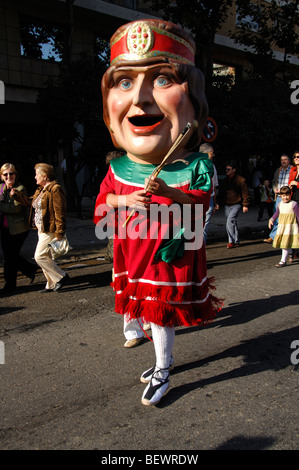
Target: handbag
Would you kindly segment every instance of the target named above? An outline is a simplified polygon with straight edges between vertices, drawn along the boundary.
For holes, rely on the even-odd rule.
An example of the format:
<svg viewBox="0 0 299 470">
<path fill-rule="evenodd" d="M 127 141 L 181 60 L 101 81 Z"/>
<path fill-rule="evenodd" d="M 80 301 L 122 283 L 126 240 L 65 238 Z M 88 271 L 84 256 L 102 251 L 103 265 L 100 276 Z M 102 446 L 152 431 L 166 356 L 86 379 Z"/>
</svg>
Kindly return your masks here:
<svg viewBox="0 0 299 470">
<path fill-rule="evenodd" d="M 55 237 L 48 245 L 50 248 L 51 253 L 52 257 L 54 260 L 58 258 L 67 254 L 72 248 L 70 245 L 66 235 L 62 238 L 63 239 L 57 240 Z"/>
</svg>

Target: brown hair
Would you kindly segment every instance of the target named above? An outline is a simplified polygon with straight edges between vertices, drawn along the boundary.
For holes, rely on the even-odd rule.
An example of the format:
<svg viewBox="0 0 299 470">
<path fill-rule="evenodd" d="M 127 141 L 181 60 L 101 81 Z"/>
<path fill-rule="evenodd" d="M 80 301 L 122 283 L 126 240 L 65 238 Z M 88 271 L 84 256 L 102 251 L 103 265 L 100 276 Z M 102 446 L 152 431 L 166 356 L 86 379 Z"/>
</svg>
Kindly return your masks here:
<svg viewBox="0 0 299 470">
<path fill-rule="evenodd" d="M 295 155 L 298 154 L 299 154 L 299 150 L 295 150 L 293 154 L 293 163 L 295 166 Z"/>
<path fill-rule="evenodd" d="M 49 181 L 54 181 L 56 178 L 55 172 L 53 166 L 45 163 L 39 163 L 34 166 L 35 170 L 39 170 L 40 172 L 46 176 Z"/>
<path fill-rule="evenodd" d="M 288 186 L 284 186 L 280 188 L 279 192 L 280 196 L 282 194 L 285 194 L 283 195 L 287 194 L 291 195 L 292 192 L 290 187 Z"/>
</svg>

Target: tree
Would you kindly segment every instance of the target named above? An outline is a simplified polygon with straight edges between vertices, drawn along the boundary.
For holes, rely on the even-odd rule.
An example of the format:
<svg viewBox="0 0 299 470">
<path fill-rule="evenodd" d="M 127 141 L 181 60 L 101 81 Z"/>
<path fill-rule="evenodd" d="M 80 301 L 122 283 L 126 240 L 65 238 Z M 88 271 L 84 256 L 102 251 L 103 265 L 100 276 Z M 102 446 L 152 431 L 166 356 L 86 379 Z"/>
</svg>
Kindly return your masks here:
<svg viewBox="0 0 299 470">
<path fill-rule="evenodd" d="M 246 160 L 252 155 L 259 154 L 268 159 L 270 154 L 277 158 L 284 152 L 291 154 L 298 145 L 298 138 L 299 116 L 298 109 L 291 103 L 290 96 L 291 92 L 288 85 L 274 82 L 259 78 L 254 78 L 240 81 L 229 91 L 213 88 L 209 89 L 208 100 L 219 128 L 218 136 L 214 144 L 217 153 L 223 162 L 232 158 L 238 161 Z"/>
<path fill-rule="evenodd" d="M 213 144 L 222 161 L 232 158 L 239 160 L 247 160 L 250 155 L 259 153 L 265 156 L 282 152 L 291 152 L 298 144 L 297 130 L 299 123 L 298 112 L 290 100 L 290 90 L 287 83 L 282 84 L 276 81 L 277 66 L 278 62 L 273 59 L 273 49 L 275 45 L 284 49 L 285 64 L 287 65 L 288 55 L 298 50 L 298 40 L 296 29 L 298 18 L 296 11 L 298 0 L 291 2 L 258 2 L 254 4 L 249 0 L 237 0 L 238 9 L 239 31 L 235 35 L 231 34 L 235 41 L 245 46 L 248 51 L 248 57 L 253 65 L 255 73 L 245 79 L 240 76 L 234 85 L 229 81 L 223 82 L 219 77 L 215 80 L 212 72 L 215 35 L 230 13 L 231 8 L 236 2 L 211 0 L 190 0 L 186 9 L 186 2 L 182 0 L 168 1 L 154 0 L 153 7 L 161 10 L 163 18 L 180 24 L 191 32 L 195 40 L 197 49 L 196 65 L 203 70 L 206 80 L 206 92 L 211 115 L 217 121 L 219 132 Z M 290 28 L 288 32 L 285 28 L 285 24 Z M 285 7 L 279 10 L 280 3 Z"/>
<path fill-rule="evenodd" d="M 85 165 L 89 168 L 90 179 L 94 177 L 96 171 L 101 169 L 105 162 L 103 152 L 109 152 L 104 142 L 110 142 L 110 138 L 102 119 L 101 78 L 108 65 L 107 58 L 107 42 L 103 40 L 97 40 L 95 56 L 91 57 L 86 53 L 82 52 L 79 58 L 74 61 L 72 52 L 73 44 L 74 21 L 73 8 L 74 0 L 66 0 L 66 22 L 62 35 L 60 30 L 53 27 L 41 25 L 39 31 L 39 36 L 34 38 L 29 33 L 37 30 L 30 25 L 26 25 L 27 34 L 22 35 L 27 38 L 26 51 L 31 54 L 40 54 L 40 43 L 51 38 L 54 52 L 61 60 L 58 65 L 59 71 L 58 76 L 50 80 L 44 90 L 40 91 L 39 102 L 43 110 L 47 127 L 47 135 L 48 149 L 51 154 L 56 153 L 59 146 L 63 148 L 63 152 L 66 163 L 66 188 L 68 207 L 68 211 L 76 211 L 79 217 L 81 213 L 81 202 L 84 192 L 85 186 L 90 183 L 88 179 L 79 191 L 76 176 Z"/>
<path fill-rule="evenodd" d="M 102 153 L 109 150 L 104 142 L 109 142 L 109 136 L 102 120 L 102 105 L 100 81 L 106 67 L 102 62 L 97 61 L 83 53 L 80 58 L 69 63 L 67 67 L 60 67 L 60 73 L 54 80 L 50 81 L 45 89 L 40 92 L 39 101 L 43 109 L 48 128 L 48 137 L 49 149 L 53 154 L 60 145 L 62 147 L 66 161 L 66 185 L 69 211 L 77 211 L 79 216 L 81 212 L 81 201 L 84 190 L 84 186 L 80 192 L 76 182 L 76 176 L 85 164 L 89 168 L 91 177 L 97 168 L 101 169 L 101 162 L 105 163 Z M 73 151 L 76 143 L 79 151 Z M 80 125 L 84 132 L 80 132 Z"/>
<path fill-rule="evenodd" d="M 238 29 L 230 34 L 231 38 L 236 42 L 243 45 L 248 53 L 248 58 L 252 65 L 255 76 L 275 79 L 279 70 L 283 79 L 287 79 L 287 67 L 289 55 L 298 53 L 299 49 L 299 43 L 298 26 L 299 28 L 298 0 L 291 2 L 282 2 L 277 0 L 273 0 L 269 3 L 264 2 L 252 3 L 237 0 L 237 14 L 239 18 Z M 279 63 L 278 61 L 273 60 L 275 56 L 275 47 L 280 48 L 283 52 L 283 61 Z M 281 68 L 278 64 L 282 64 Z"/>
<path fill-rule="evenodd" d="M 196 59 L 196 64 L 203 72 L 205 76 L 207 87 L 212 83 L 213 67 L 213 56 L 215 37 L 216 32 L 220 29 L 221 25 L 226 21 L 230 13 L 230 9 L 234 2 L 233 0 L 188 0 L 187 7 L 185 0 L 168 1 L 162 0 L 153 0 L 153 8 L 162 12 L 162 17 L 178 24 L 182 25 L 190 31 L 196 43 L 197 52 Z"/>
</svg>

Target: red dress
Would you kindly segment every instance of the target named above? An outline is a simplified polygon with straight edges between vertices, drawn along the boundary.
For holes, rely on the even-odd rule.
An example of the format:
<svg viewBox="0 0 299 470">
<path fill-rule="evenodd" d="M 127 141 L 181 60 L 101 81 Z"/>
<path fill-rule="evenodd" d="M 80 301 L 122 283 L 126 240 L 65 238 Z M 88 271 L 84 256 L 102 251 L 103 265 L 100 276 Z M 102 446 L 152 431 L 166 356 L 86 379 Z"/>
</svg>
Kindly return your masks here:
<svg viewBox="0 0 299 470">
<path fill-rule="evenodd" d="M 212 322 L 222 302 L 211 294 L 211 280 L 207 278 L 207 272 L 205 246 L 202 244 L 195 249 L 186 249 L 186 241 L 184 237 L 171 239 L 172 229 L 176 223 L 176 217 L 171 215 L 166 224 L 164 220 L 152 219 L 149 211 L 136 212 L 124 228 L 122 226 L 131 210 L 114 210 L 105 205 L 107 194 L 125 195 L 144 188 L 144 179 L 152 173 L 155 165 L 134 163 L 126 155 L 111 161 L 109 170 L 101 185 L 95 208 L 94 222 L 99 225 L 105 221 L 116 226 L 114 237 L 114 273 L 115 279 L 112 285 L 115 292 L 115 312 L 122 314 L 127 313 L 131 319 L 141 317 L 147 322 L 152 322 L 162 326 L 203 325 Z M 168 185 L 178 188 L 188 194 L 195 204 L 202 204 L 204 215 L 209 207 L 213 169 L 211 161 L 203 154 L 195 153 L 170 165 L 166 165 L 159 175 Z M 163 197 L 152 196 L 152 205 L 160 204 L 167 208 L 174 202 Z M 195 206 L 192 204 L 192 219 L 193 227 L 198 227 L 194 221 Z M 204 216 L 201 221 L 201 231 L 204 223 Z M 170 227 L 170 237 L 167 231 Z"/>
</svg>

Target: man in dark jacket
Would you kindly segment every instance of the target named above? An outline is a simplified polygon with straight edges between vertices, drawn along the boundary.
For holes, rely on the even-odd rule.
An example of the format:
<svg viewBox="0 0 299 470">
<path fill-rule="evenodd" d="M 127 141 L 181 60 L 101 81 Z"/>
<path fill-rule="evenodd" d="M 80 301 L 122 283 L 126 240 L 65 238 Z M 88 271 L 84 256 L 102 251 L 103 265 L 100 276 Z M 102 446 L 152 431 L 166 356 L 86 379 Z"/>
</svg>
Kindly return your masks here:
<svg viewBox="0 0 299 470">
<path fill-rule="evenodd" d="M 228 236 L 228 242 L 227 247 L 228 249 L 236 247 L 240 244 L 237 222 L 237 218 L 240 211 L 243 210 L 243 213 L 247 213 L 250 202 L 249 190 L 245 179 L 236 173 L 236 163 L 232 161 L 226 164 L 226 176 L 220 188 L 220 199 L 225 207 L 225 214 L 227 218 L 226 225 L 226 229 Z"/>
</svg>

